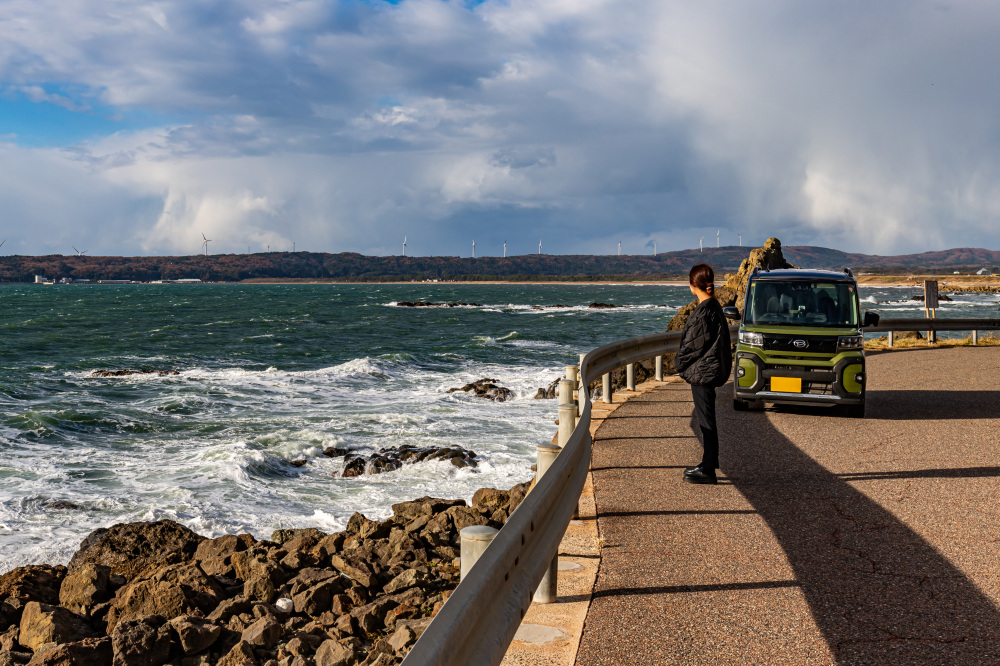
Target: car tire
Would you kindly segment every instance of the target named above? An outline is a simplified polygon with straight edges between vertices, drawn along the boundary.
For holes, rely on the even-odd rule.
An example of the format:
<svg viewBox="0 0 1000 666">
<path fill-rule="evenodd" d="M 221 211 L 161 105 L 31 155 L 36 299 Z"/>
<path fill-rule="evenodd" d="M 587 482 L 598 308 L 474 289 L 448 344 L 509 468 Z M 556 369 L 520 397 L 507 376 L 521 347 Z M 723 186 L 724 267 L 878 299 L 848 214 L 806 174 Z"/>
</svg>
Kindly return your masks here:
<svg viewBox="0 0 1000 666">
<path fill-rule="evenodd" d="M 734 411 L 749 411 L 749 406 L 748 402 L 743 400 L 734 398 L 733 401 L 733 407 Z"/>
</svg>

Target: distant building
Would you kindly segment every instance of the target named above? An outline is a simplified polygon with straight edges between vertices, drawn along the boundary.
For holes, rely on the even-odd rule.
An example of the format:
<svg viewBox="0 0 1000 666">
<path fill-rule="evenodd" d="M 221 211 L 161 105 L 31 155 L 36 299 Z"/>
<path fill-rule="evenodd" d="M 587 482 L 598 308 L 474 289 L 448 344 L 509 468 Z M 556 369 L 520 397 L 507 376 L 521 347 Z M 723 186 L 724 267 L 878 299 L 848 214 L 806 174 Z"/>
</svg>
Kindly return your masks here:
<svg viewBox="0 0 1000 666">
<path fill-rule="evenodd" d="M 203 281 L 199 279 L 177 279 L 172 281 L 173 282 L 179 284 L 191 284 L 200 283 Z"/>
<path fill-rule="evenodd" d="M 34 284 L 54 284 L 54 280 L 49 279 L 43 276 L 35 275 L 34 278 Z"/>
</svg>

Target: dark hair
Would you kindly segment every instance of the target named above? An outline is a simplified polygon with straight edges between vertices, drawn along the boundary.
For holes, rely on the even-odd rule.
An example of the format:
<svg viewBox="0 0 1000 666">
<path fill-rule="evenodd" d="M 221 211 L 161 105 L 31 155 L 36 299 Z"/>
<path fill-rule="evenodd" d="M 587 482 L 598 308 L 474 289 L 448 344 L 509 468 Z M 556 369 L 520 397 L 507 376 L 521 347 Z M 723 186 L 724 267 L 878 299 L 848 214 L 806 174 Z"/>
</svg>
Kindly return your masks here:
<svg viewBox="0 0 1000 666">
<path fill-rule="evenodd" d="M 714 296 L 714 270 L 707 264 L 697 264 L 691 270 L 689 274 L 689 281 L 691 285 L 706 292 L 711 296 Z"/>
</svg>

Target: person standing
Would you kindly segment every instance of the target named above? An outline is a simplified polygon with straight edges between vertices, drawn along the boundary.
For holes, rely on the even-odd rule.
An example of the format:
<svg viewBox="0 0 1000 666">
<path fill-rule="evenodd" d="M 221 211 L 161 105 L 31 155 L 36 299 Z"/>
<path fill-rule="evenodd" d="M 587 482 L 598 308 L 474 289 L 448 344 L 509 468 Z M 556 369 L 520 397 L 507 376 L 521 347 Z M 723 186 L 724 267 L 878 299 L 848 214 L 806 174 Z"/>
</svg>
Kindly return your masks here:
<svg viewBox="0 0 1000 666">
<path fill-rule="evenodd" d="M 700 432 L 704 452 L 700 465 L 685 469 L 683 480 L 690 483 L 717 484 L 716 471 L 718 467 L 718 431 L 716 421 L 716 389 L 726 383 L 732 370 L 732 355 L 729 328 L 720 304 L 714 297 L 714 272 L 708 264 L 697 264 L 691 270 L 689 276 L 690 291 L 698 300 L 698 304 L 685 323 L 678 352 L 675 359 L 675 366 L 681 377 L 691 385 L 696 420 Z"/>
</svg>

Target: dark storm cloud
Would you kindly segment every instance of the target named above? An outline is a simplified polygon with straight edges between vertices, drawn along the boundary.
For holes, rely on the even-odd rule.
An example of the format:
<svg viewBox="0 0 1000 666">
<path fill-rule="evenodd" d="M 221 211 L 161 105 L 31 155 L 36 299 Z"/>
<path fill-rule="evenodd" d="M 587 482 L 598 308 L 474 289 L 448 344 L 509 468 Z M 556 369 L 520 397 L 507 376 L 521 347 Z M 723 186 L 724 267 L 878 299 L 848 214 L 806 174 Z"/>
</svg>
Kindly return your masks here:
<svg viewBox="0 0 1000 666">
<path fill-rule="evenodd" d="M 9 137 L 0 159 L 48 174 L 47 188 L 0 185 L 0 194 L 26 220 L 45 220 L 47 234 L 14 238 L 16 252 L 58 251 L 68 238 L 89 233 L 98 252 L 196 251 L 202 231 L 217 239 L 220 250 L 295 243 L 302 249 L 395 252 L 404 233 L 414 253 L 468 253 L 466 236 L 498 255 L 504 238 L 532 252 L 542 234 L 546 252 L 616 252 L 619 239 L 627 253 L 697 246 L 700 237 L 750 243 L 777 234 L 787 243 L 812 243 L 880 253 L 961 245 L 998 247 L 1000 204 L 1000 86 L 995 85 L 1000 9 L 984 3 L 859 2 L 775 3 L 558 0 L 544 3 L 405 0 L 401 3 L 234 0 L 223 2 L 32 2 L 12 0 L 0 18 L 0 84 L 33 103 L 123 118 L 123 129 L 71 146 L 38 148 Z"/>
</svg>

